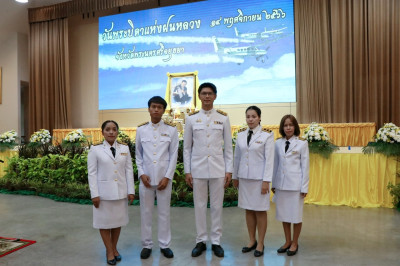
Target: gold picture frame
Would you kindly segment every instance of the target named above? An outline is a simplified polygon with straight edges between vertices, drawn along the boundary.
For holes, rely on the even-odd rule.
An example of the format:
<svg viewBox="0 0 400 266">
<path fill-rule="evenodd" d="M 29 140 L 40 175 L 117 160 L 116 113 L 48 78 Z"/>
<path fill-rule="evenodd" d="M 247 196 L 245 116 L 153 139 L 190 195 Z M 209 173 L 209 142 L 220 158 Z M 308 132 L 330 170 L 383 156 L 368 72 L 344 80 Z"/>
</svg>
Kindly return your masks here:
<svg viewBox="0 0 400 266">
<path fill-rule="evenodd" d="M 165 99 L 168 103 L 167 110 L 174 109 L 194 109 L 199 106 L 199 101 L 197 93 L 198 82 L 198 70 L 193 72 L 171 73 L 167 73 L 168 79 L 166 91 L 165 95 Z"/>
</svg>

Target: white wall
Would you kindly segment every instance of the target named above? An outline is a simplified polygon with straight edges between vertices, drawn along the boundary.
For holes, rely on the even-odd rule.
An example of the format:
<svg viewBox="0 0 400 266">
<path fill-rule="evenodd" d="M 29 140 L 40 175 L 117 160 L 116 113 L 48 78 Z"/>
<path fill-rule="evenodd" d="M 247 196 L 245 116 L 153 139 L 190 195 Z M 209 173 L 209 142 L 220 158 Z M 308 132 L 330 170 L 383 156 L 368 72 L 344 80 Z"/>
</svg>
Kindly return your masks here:
<svg viewBox="0 0 400 266">
<path fill-rule="evenodd" d="M 0 44 L 0 67 L 2 67 L 2 104 L 0 104 L 0 134 L 6 131 L 13 130 L 17 130 L 20 137 L 21 133 L 20 121 L 21 117 L 20 110 L 20 87 L 21 81 L 29 81 L 28 52 L 28 37 L 26 34 L 16 33 L 17 32 L 11 34 L 7 40 Z"/>
<path fill-rule="evenodd" d="M 2 67 L 2 104 L 0 104 L 0 134 L 6 131 L 11 130 L 17 130 L 19 134 L 19 92 L 18 69 L 18 33 L 12 33 L 7 40 L 0 44 L 0 67 Z"/>
</svg>

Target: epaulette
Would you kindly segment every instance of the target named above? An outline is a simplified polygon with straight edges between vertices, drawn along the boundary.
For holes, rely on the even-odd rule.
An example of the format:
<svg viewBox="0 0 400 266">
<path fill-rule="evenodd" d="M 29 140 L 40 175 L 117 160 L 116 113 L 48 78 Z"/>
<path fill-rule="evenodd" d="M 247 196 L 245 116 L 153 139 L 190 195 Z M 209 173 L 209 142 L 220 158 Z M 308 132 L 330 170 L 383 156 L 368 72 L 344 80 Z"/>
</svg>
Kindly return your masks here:
<svg viewBox="0 0 400 266">
<path fill-rule="evenodd" d="M 100 141 L 93 143 L 92 146 L 97 146 L 103 144 L 103 141 Z"/>
<path fill-rule="evenodd" d="M 216 111 L 221 114 L 225 116 L 227 116 L 227 113 L 219 109 L 216 110 Z"/>
<path fill-rule="evenodd" d="M 273 131 L 267 128 L 262 128 L 262 131 L 270 133 Z"/>
<path fill-rule="evenodd" d="M 117 140 L 117 143 L 122 145 L 126 145 L 127 147 L 127 144 L 123 142 Z"/>
<path fill-rule="evenodd" d="M 238 130 L 238 133 L 245 131 L 247 128 L 245 127 L 241 128 Z"/>
<path fill-rule="evenodd" d="M 164 122 L 165 124 L 171 126 L 172 127 L 176 127 L 176 124 L 171 122 L 165 121 Z"/>
<path fill-rule="evenodd" d="M 139 127 L 149 124 L 149 122 L 145 122 L 140 124 L 136 127 Z"/>
<path fill-rule="evenodd" d="M 192 112 L 189 114 L 189 116 L 199 113 L 199 110 L 197 110 Z"/>
</svg>

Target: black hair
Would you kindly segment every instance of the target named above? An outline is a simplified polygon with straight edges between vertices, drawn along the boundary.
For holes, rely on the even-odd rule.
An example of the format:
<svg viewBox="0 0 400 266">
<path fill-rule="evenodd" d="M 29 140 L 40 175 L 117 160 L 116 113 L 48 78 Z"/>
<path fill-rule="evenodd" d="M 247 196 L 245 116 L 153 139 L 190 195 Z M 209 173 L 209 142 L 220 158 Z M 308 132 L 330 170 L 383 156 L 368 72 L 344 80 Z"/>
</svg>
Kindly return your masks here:
<svg viewBox="0 0 400 266">
<path fill-rule="evenodd" d="M 153 97 L 149 99 L 148 104 L 149 109 L 151 105 L 151 103 L 162 104 L 164 106 L 164 110 L 166 109 L 167 105 L 167 103 L 162 97 L 158 96 L 153 96 Z"/>
<path fill-rule="evenodd" d="M 204 88 L 208 88 L 212 89 L 212 91 L 216 94 L 217 94 L 217 90 L 216 86 L 212 83 L 208 82 L 204 82 L 206 83 L 202 83 L 199 87 L 198 90 L 198 94 L 200 94 L 202 89 Z"/>
<path fill-rule="evenodd" d="M 185 80 L 180 81 L 183 82 L 187 83 L 187 81 Z"/>
<path fill-rule="evenodd" d="M 246 112 L 246 115 L 248 110 L 252 110 L 256 111 L 256 112 L 259 118 L 260 116 L 261 118 L 261 109 L 259 107 L 255 106 L 250 106 L 246 109 L 245 114 Z"/>
<path fill-rule="evenodd" d="M 117 130 L 119 130 L 119 126 L 118 123 L 113 120 L 107 120 L 103 122 L 101 128 L 103 132 L 105 128 L 108 123 L 110 123 L 110 122 L 115 124 L 117 128 Z"/>
<path fill-rule="evenodd" d="M 295 136 L 299 136 L 300 134 L 300 128 L 298 123 L 296 119 L 293 115 L 290 114 L 283 116 L 280 123 L 279 132 L 283 138 L 284 137 L 286 136 L 286 135 L 284 131 L 284 125 L 286 120 L 289 119 L 290 119 L 293 124 L 295 128 L 294 130 L 294 134 Z"/>
</svg>

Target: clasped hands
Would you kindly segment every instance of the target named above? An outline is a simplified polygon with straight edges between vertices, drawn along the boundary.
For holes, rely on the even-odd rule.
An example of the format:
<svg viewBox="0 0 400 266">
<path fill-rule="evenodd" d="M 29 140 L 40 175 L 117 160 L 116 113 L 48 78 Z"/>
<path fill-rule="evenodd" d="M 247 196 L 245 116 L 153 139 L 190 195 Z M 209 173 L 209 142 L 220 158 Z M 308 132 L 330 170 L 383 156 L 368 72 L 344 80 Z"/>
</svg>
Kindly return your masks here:
<svg viewBox="0 0 400 266">
<path fill-rule="evenodd" d="M 265 181 L 263 181 L 262 184 L 261 190 L 261 194 L 265 194 L 269 193 L 269 182 Z M 240 180 L 237 179 L 233 180 L 233 184 L 235 188 L 238 188 L 239 186 L 239 181 Z"/>
<path fill-rule="evenodd" d="M 230 173 L 226 172 L 225 175 L 224 183 L 224 188 L 227 188 L 229 185 L 231 181 L 232 177 L 232 173 Z M 189 187 L 193 188 L 193 178 L 191 174 L 192 173 L 186 173 L 185 176 L 185 180 L 188 186 L 191 186 Z"/>
<path fill-rule="evenodd" d="M 94 197 L 96 198 L 92 198 L 92 202 L 95 208 L 98 208 L 100 204 L 100 197 Z M 132 205 L 134 198 L 134 194 L 128 194 L 128 204 L 131 205 Z"/>
<path fill-rule="evenodd" d="M 169 182 L 169 179 L 166 177 L 164 177 L 159 183 L 157 187 L 157 190 L 164 190 L 167 186 Z M 148 188 L 152 187 L 151 186 L 150 184 L 151 180 L 149 176 L 144 174 L 140 176 L 140 177 L 144 186 Z"/>
</svg>

